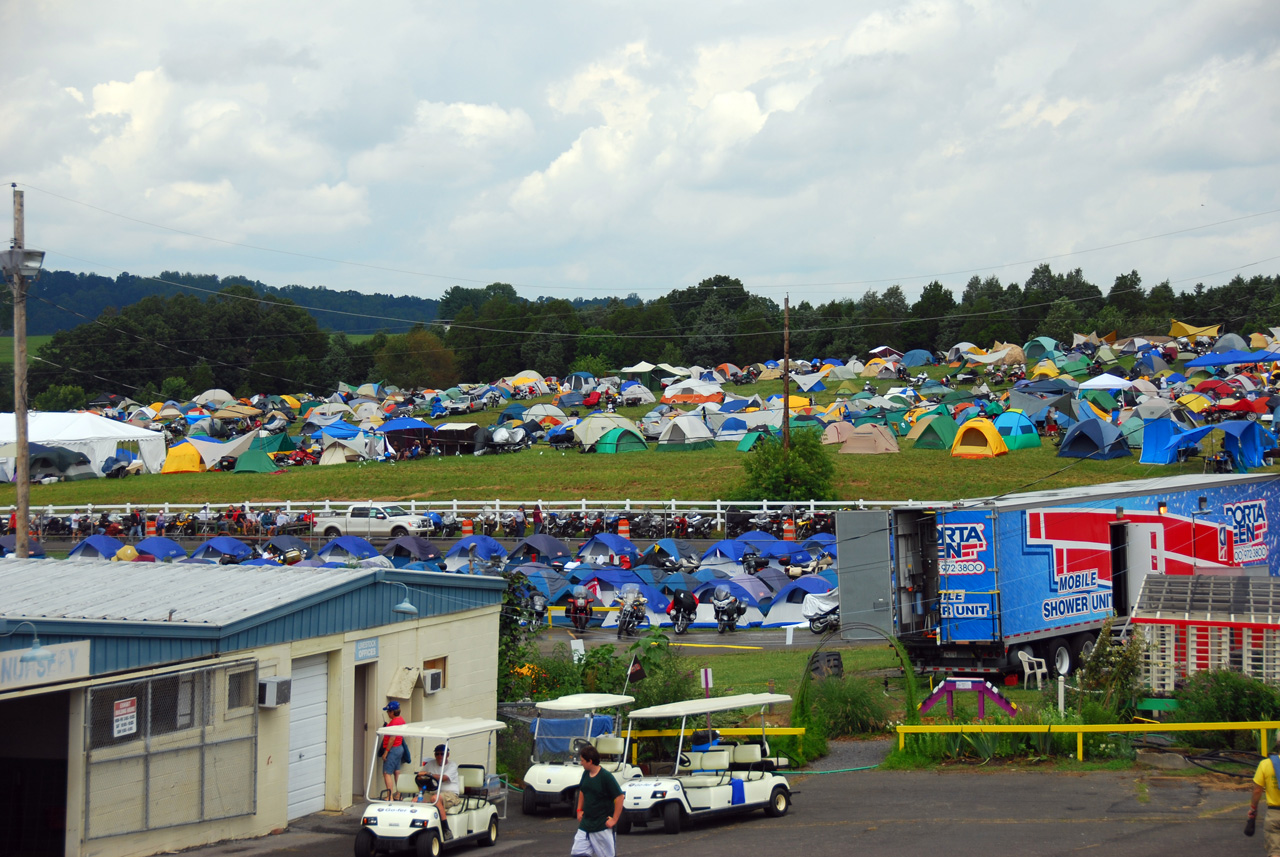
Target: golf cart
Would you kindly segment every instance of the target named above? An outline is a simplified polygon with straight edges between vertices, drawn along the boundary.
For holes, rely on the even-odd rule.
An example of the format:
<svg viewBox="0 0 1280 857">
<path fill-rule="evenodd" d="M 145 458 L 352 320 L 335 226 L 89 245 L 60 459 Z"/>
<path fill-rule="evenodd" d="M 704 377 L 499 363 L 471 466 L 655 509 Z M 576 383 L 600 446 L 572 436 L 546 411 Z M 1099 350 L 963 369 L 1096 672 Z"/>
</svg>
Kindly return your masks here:
<svg viewBox="0 0 1280 857">
<path fill-rule="evenodd" d="M 436 857 L 443 849 L 465 842 L 475 841 L 483 845 L 494 845 L 499 835 L 499 818 L 505 818 L 505 790 L 497 776 L 487 776 L 484 764 L 458 764 L 461 803 L 445 811 L 436 803 L 426 802 L 425 792 L 415 780 L 418 764 L 401 768 L 396 779 L 397 793 L 382 792 L 382 761 L 375 753 L 367 784 L 366 798 L 370 801 L 364 812 L 355 840 L 355 857 L 373 857 L 374 853 L 414 849 L 419 857 Z M 402 737 L 414 760 L 430 759 L 435 745 L 444 743 L 447 753 L 457 747 L 468 758 L 478 758 L 487 762 L 492 756 L 496 732 L 507 727 L 503 722 L 476 718 L 454 717 L 378 728 L 375 745 L 387 736 Z M 500 817 L 496 805 L 500 801 L 504 809 Z M 483 744 L 476 740 L 478 736 L 486 737 Z"/>
<path fill-rule="evenodd" d="M 769 757 L 764 731 L 763 708 L 769 704 L 788 702 L 791 698 L 786 694 L 752 693 L 713 698 L 699 698 L 630 711 L 629 734 L 640 727 L 635 721 L 680 718 L 682 734 L 677 747 L 675 773 L 669 776 L 646 776 L 621 783 L 624 794 L 624 811 L 617 826 L 620 833 L 628 833 L 633 826 L 647 826 L 648 822 L 661 820 L 666 834 L 678 834 L 685 820 L 760 809 L 773 818 L 785 815 L 791 803 L 791 791 L 787 779 L 776 772 L 777 762 Z M 761 711 L 761 742 L 732 745 L 713 745 L 700 752 L 685 750 L 684 730 L 689 719 L 717 712 L 758 707 Z"/>
<path fill-rule="evenodd" d="M 579 693 L 536 703 L 539 712 L 584 712 L 584 717 L 554 720 L 539 717 L 535 722 L 532 765 L 525 774 L 522 810 L 525 815 L 535 815 L 539 806 L 567 802 L 572 809 L 583 772 L 578 752 L 584 743 L 594 744 L 601 756 L 601 765 L 612 773 L 620 783 L 640 776 L 641 771 L 625 762 L 625 739 L 609 734 L 593 735 L 597 709 L 617 708 L 634 702 L 634 696 L 598 693 Z"/>
</svg>

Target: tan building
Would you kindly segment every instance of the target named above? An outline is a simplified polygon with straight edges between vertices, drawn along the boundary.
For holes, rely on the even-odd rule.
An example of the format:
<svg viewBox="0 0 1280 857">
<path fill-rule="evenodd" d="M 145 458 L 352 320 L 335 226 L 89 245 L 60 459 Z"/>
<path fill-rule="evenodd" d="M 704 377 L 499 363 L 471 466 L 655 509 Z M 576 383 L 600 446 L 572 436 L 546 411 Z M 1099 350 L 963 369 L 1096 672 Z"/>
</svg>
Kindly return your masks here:
<svg viewBox="0 0 1280 857">
<path fill-rule="evenodd" d="M 376 568 L 295 568 L 14 559 L 0 564 L 0 762 L 0 798 L 23 811 L 0 815 L 0 840 L 9 854 L 110 857 L 151 854 L 268 833 L 307 813 L 345 808 L 363 793 L 371 768 L 373 735 L 388 699 L 399 699 L 407 721 L 446 716 L 495 716 L 498 619 L 505 584 L 500 578 Z M 458 751 L 493 769 L 492 749 L 481 743 Z"/>
</svg>

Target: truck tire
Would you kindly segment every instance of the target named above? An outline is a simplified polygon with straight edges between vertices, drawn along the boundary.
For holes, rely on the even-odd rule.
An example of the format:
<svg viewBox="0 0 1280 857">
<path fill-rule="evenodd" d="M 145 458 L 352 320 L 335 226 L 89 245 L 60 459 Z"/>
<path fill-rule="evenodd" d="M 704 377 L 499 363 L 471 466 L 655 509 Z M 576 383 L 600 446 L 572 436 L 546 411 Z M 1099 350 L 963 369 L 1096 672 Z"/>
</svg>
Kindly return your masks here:
<svg viewBox="0 0 1280 857">
<path fill-rule="evenodd" d="M 1075 669 L 1075 656 L 1071 646 L 1066 638 L 1057 638 L 1050 641 L 1046 647 L 1046 662 L 1051 676 L 1067 676 Z"/>
<path fill-rule="evenodd" d="M 374 857 L 377 836 L 371 830 L 364 828 L 359 831 L 356 835 L 354 847 L 354 851 L 355 857 Z"/>
<path fill-rule="evenodd" d="M 390 534 L 392 538 L 398 539 L 408 535 L 408 531 L 403 527 L 397 526 L 392 529 Z"/>
<path fill-rule="evenodd" d="M 325 528 L 324 536 L 329 539 L 339 538 L 342 534 L 339 528 L 333 527 Z"/>
<path fill-rule="evenodd" d="M 682 812 L 680 803 L 673 801 L 665 804 L 662 813 L 663 817 L 664 833 L 671 835 L 680 834 L 682 823 Z"/>
<path fill-rule="evenodd" d="M 1077 667 L 1083 664 L 1091 655 L 1095 647 L 1097 636 L 1095 632 L 1085 632 L 1075 636 L 1072 641 L 1072 646 L 1075 657 L 1075 663 Z"/>
</svg>

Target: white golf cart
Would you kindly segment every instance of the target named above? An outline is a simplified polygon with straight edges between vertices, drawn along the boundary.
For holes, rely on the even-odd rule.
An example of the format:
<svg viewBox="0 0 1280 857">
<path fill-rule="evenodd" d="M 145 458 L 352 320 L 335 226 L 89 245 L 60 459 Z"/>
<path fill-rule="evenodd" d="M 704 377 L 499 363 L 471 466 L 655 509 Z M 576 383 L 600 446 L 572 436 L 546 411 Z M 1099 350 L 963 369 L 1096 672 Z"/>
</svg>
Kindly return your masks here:
<svg viewBox="0 0 1280 857">
<path fill-rule="evenodd" d="M 487 762 L 493 755 L 494 737 L 507 726 L 499 721 L 474 718 L 455 717 L 383 727 L 377 730 L 377 742 L 388 736 L 400 736 L 409 748 L 414 764 L 400 768 L 395 785 L 400 799 L 383 791 L 382 759 L 375 756 L 368 779 L 366 797 L 371 802 L 365 809 L 355 840 L 355 857 L 373 857 L 374 853 L 413 849 L 419 857 L 436 857 L 442 849 L 465 842 L 475 841 L 483 845 L 494 845 L 499 836 L 499 818 L 505 818 L 505 790 L 497 777 L 487 775 L 484 764 L 458 763 L 461 803 L 445 811 L 437 803 L 425 802 L 425 790 L 420 788 L 414 777 L 424 759 L 431 759 L 435 745 L 444 743 L 452 762 L 454 748 Z M 502 803 L 503 811 L 499 816 L 497 803 Z M 488 739 L 482 744 L 478 736 Z"/>
<path fill-rule="evenodd" d="M 679 833 L 685 820 L 727 813 L 763 809 L 768 816 L 777 817 L 785 815 L 791 803 L 791 791 L 787 779 L 776 772 L 777 761 L 770 758 L 764 732 L 763 708 L 769 704 L 789 702 L 790 697 L 784 694 L 755 693 L 682 701 L 631 711 L 629 732 L 642 728 L 637 721 L 680 718 L 682 734 L 677 747 L 675 773 L 670 776 L 646 776 L 621 783 L 624 794 L 624 811 L 617 828 L 626 834 L 633 826 L 646 826 L 651 821 L 661 820 L 666 834 Z M 717 712 L 758 707 L 761 711 L 761 742 L 718 746 L 699 752 L 685 750 L 684 730 L 688 719 Z"/>
<path fill-rule="evenodd" d="M 594 718 L 597 710 L 617 708 L 634 702 L 634 697 L 620 694 L 578 693 L 536 703 L 539 712 L 583 712 L 585 716 L 561 721 L 580 725 L 575 736 L 560 738 L 566 749 L 561 752 L 547 752 L 544 746 L 548 743 L 544 718 L 540 717 L 535 724 L 533 763 L 524 776 L 522 811 L 525 815 L 535 815 L 539 806 L 566 802 L 573 808 L 583 771 L 579 758 L 579 750 L 584 742 L 594 744 L 601 757 L 601 765 L 612 773 L 620 783 L 640 776 L 640 769 L 625 763 L 625 739 L 609 734 L 592 737 Z"/>
</svg>

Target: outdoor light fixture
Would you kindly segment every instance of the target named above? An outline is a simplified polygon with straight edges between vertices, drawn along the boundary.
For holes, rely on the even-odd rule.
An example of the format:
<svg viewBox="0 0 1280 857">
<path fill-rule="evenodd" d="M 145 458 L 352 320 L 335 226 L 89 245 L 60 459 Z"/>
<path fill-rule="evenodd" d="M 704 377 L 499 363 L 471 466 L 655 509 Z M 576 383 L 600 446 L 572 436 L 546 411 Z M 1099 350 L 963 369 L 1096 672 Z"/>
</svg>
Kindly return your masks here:
<svg viewBox="0 0 1280 857">
<path fill-rule="evenodd" d="M 44 251 L 28 249 L 13 249 L 6 251 L 0 252 L 0 269 L 2 269 L 6 279 L 11 279 L 15 274 L 26 278 L 34 277 L 40 272 L 45 254 Z"/>
<path fill-rule="evenodd" d="M 19 659 L 20 663 L 46 663 L 56 659 L 56 653 L 42 647 L 34 624 L 29 621 L 23 621 L 11 632 L 0 634 L 0 638 L 15 635 L 24 625 L 31 626 L 33 639 L 31 648 L 22 654 Z"/>
<path fill-rule="evenodd" d="M 1158 514 L 1162 516 L 1166 514 L 1168 510 L 1168 505 L 1166 501 L 1162 501 L 1158 503 L 1157 511 L 1158 509 Z"/>
<path fill-rule="evenodd" d="M 1122 506 L 1115 507 L 1116 520 L 1120 521 L 1124 520 L 1124 507 Z"/>
<path fill-rule="evenodd" d="M 413 617 L 419 616 L 419 612 L 415 605 L 409 601 L 409 590 L 406 584 L 398 582 L 394 582 L 394 584 L 403 588 L 405 592 L 404 600 L 392 607 L 393 613 Z M 392 583 L 390 580 L 385 582 Z"/>
</svg>

